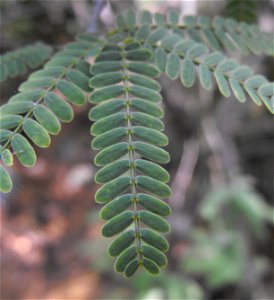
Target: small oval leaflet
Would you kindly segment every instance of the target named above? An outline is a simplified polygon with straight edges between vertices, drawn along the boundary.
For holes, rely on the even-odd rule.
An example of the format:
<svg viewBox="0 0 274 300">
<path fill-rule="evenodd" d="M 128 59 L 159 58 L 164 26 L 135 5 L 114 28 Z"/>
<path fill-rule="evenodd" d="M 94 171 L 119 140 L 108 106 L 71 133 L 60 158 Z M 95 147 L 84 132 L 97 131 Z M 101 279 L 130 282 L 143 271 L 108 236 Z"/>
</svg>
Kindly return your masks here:
<svg viewBox="0 0 274 300">
<path fill-rule="evenodd" d="M 12 181 L 9 175 L 5 169 L 0 165 L 0 192 L 7 193 L 9 193 L 11 191 L 12 187 Z"/>
<path fill-rule="evenodd" d="M 156 248 L 149 245 L 144 244 L 141 248 L 142 253 L 146 258 L 151 260 L 155 262 L 158 266 L 162 268 L 166 266 L 167 264 L 167 259 L 165 255 L 160 251 Z"/>
<path fill-rule="evenodd" d="M 120 272 L 124 272 L 124 271 L 129 263 L 136 258 L 137 255 L 137 251 L 136 246 L 131 246 L 122 252 L 118 257 L 115 263 L 115 267 L 114 265 L 115 271 Z"/>
<path fill-rule="evenodd" d="M 133 198 L 132 194 L 126 194 L 116 198 L 112 201 L 108 203 L 101 209 L 100 213 L 100 217 L 104 220 L 108 220 L 126 210 L 133 202 Z"/>
<path fill-rule="evenodd" d="M 146 191 L 150 192 L 160 197 L 168 197 L 171 195 L 171 191 L 169 187 L 165 184 L 159 181 L 149 177 L 140 175 L 135 178 L 136 185 L 142 189 Z"/>
<path fill-rule="evenodd" d="M 171 214 L 171 209 L 169 205 L 163 201 L 151 195 L 140 193 L 138 193 L 137 196 L 138 203 L 142 206 L 148 210 L 161 216 L 167 216 Z"/>
<path fill-rule="evenodd" d="M 100 203 L 104 203 L 108 202 L 112 200 L 130 187 L 131 182 L 131 178 L 128 176 L 124 177 L 120 177 L 115 179 L 105 184 L 96 192 L 95 197 L 96 202 Z"/>
<path fill-rule="evenodd" d="M 129 211 L 125 211 L 127 212 L 122 212 L 122 213 L 114 217 L 107 222 L 102 228 L 102 234 L 106 237 L 110 237 L 115 235 L 121 232 L 126 228 L 132 223 L 134 219 L 134 215 L 133 212 Z"/>
<path fill-rule="evenodd" d="M 29 118 L 27 118 L 23 120 L 22 127 L 24 131 L 27 135 L 33 142 L 35 144 L 40 147 L 44 148 L 48 147 L 51 141 L 50 137 L 47 131 L 37 122 Z"/>
<path fill-rule="evenodd" d="M 170 229 L 170 227 L 167 221 L 161 217 L 153 213 L 146 211 L 143 210 L 139 211 L 138 215 L 140 219 L 144 224 L 153 229 L 160 232 L 167 233 Z"/>
<path fill-rule="evenodd" d="M 133 230 L 129 230 L 122 233 L 111 243 L 108 249 L 108 254 L 109 252 L 110 256 L 114 257 L 118 256 L 134 242 L 135 238 L 135 233 Z"/>
<path fill-rule="evenodd" d="M 35 164 L 36 160 L 36 155 L 32 147 L 26 138 L 19 134 L 15 134 L 12 138 L 11 142 L 12 148 L 16 156 L 22 165 L 27 167 L 31 167 Z"/>
<path fill-rule="evenodd" d="M 126 154 L 128 151 L 129 144 L 125 142 L 123 142 L 108 147 L 104 149 L 96 155 L 95 159 L 94 160 L 96 165 L 101 166 L 107 165 L 108 164 L 112 162 Z"/>
<path fill-rule="evenodd" d="M 111 163 L 107 165 L 101 169 L 97 172 L 95 177 L 95 181 L 99 183 L 105 183 L 125 173 L 130 167 L 130 163 L 129 159 L 122 159 L 124 160 L 119 160 Z"/>
</svg>

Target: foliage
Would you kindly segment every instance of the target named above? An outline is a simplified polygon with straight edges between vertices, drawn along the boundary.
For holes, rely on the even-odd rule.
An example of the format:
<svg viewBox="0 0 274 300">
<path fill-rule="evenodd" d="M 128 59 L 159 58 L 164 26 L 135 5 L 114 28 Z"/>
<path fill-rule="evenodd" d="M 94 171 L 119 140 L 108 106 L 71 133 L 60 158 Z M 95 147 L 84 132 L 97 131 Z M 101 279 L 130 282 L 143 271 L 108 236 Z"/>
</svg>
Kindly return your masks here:
<svg viewBox="0 0 274 300">
<path fill-rule="evenodd" d="M 191 274 L 198 274 L 204 278 L 208 286 L 212 288 L 218 288 L 225 285 L 231 284 L 235 284 L 241 281 L 246 281 L 249 279 L 243 278 L 247 269 L 257 270 L 252 275 L 259 278 L 268 268 L 268 261 L 260 256 L 255 256 L 250 261 L 250 255 L 246 240 L 248 235 L 255 235 L 256 238 L 261 239 L 266 233 L 266 222 L 273 223 L 273 209 L 265 204 L 262 198 L 260 198 L 246 181 L 240 179 L 227 187 L 210 191 L 204 198 L 199 211 L 200 216 L 208 223 L 208 228 L 204 229 L 197 227 L 191 233 L 191 242 L 190 246 L 183 256 L 182 262 L 183 270 Z M 236 224 L 240 224 L 239 229 L 235 228 Z M 245 230 L 243 224 L 248 224 Z"/>
<path fill-rule="evenodd" d="M 258 7 L 256 1 L 254 0 L 226 0 L 226 4 L 225 11 L 226 16 L 234 19 L 238 21 L 243 21 L 247 23 L 256 23 L 257 17 L 256 11 Z"/>
<path fill-rule="evenodd" d="M 48 60 L 51 54 L 52 50 L 49 46 L 47 46 L 42 43 L 35 43 L 37 44 L 27 46 L 17 50 L 9 52 L 5 54 L 0 56 L 0 82 L 5 81 L 8 77 L 13 78 L 23 74 L 27 71 L 28 68 L 34 69 L 38 67 L 43 64 L 47 60 Z"/>
<path fill-rule="evenodd" d="M 251 52 L 257 55 L 264 53 L 273 55 L 273 40 L 270 34 L 261 32 L 257 26 L 216 17 L 212 20 L 206 17 L 186 17 L 181 20 L 176 12 L 172 11 L 166 16 L 143 11 L 137 23 L 135 13 L 129 12 L 125 17 L 119 16 L 117 20 L 117 28 L 102 39 L 98 38 L 91 34 L 79 34 L 76 42 L 66 45 L 64 50 L 56 54 L 45 64 L 44 68 L 31 74 L 28 80 L 19 86 L 19 92 L 0 108 L 1 116 L 0 138 L 1 144 L 1 159 L 4 165 L 11 166 L 13 153 L 23 166 L 30 167 L 36 163 L 36 155 L 31 143 L 43 148 L 48 147 L 51 141 L 50 135 L 57 135 L 61 128 L 60 122 L 70 122 L 73 118 L 73 111 L 71 105 L 82 106 L 87 100 L 96 105 L 90 110 L 89 119 L 96 122 L 91 126 L 91 132 L 95 137 L 92 142 L 92 147 L 100 151 L 95 158 L 95 164 L 101 167 L 96 176 L 96 182 L 105 184 L 96 192 L 96 201 L 105 205 L 101 211 L 101 218 L 107 221 L 101 230 L 104 236 L 111 237 L 121 233 L 109 246 L 109 255 L 116 257 L 115 270 L 123 273 L 127 277 L 132 276 L 140 266 L 144 266 L 149 272 L 155 274 L 168 263 L 163 252 L 168 251 L 168 244 L 165 238 L 154 231 L 165 233 L 169 231 L 169 226 L 163 217 L 170 214 L 170 207 L 157 197 L 167 198 L 171 192 L 167 184 L 170 175 L 159 165 L 169 162 L 169 154 L 159 147 L 167 145 L 169 139 L 161 132 L 165 128 L 162 122 L 163 112 L 158 104 L 162 99 L 160 92 L 161 87 L 154 79 L 164 73 L 172 80 L 179 78 L 183 86 L 192 87 L 196 80 L 196 71 L 202 87 L 207 90 L 213 89 L 214 79 L 221 94 L 228 98 L 232 93 L 238 101 L 245 102 L 248 95 L 258 106 L 263 103 L 273 114 L 274 108 L 273 84 L 261 75 L 253 75 L 252 69 L 224 56 L 224 50 L 235 51 L 245 54 Z M 12 181 L 6 170 L 0 166 L 1 191 L 8 192 L 12 189 Z"/>
</svg>

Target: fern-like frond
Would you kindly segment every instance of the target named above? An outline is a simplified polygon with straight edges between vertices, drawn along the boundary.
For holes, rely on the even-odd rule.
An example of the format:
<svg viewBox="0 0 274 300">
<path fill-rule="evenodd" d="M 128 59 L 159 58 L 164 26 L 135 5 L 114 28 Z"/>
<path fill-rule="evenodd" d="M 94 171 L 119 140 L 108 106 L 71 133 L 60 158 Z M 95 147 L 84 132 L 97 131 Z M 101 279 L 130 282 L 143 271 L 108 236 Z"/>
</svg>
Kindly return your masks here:
<svg viewBox="0 0 274 300">
<path fill-rule="evenodd" d="M 257 19 L 257 15 L 256 11 L 258 7 L 256 1 L 254 0 L 226 0 L 225 13 L 225 14 L 228 18 L 232 18 L 236 20 L 236 21 L 250 23 L 256 23 Z"/>
<path fill-rule="evenodd" d="M 12 97 L 7 104 L 2 105 L 0 109 L 0 141 L 1 145 L 0 152 L 1 164 L 11 166 L 10 160 L 5 157 L 15 155 L 21 164 L 27 167 L 33 166 L 36 161 L 36 156 L 32 143 L 40 147 L 48 147 L 51 141 L 50 135 L 56 135 L 60 132 L 61 126 L 60 122 L 70 122 L 73 118 L 73 110 L 71 104 L 79 106 L 84 104 L 86 100 L 88 92 L 92 90 L 88 84 L 90 77 L 88 60 L 97 54 L 100 48 L 100 42 L 94 41 L 87 41 L 87 35 L 79 36 L 79 40 L 66 46 L 64 50 L 54 55 L 50 61 L 45 65 L 43 69 L 32 73 L 26 82 L 22 83 L 19 87 L 19 93 Z M 0 191 L 5 192 L 11 191 L 12 186 L 12 181 L 2 165 L 0 173 Z"/>
<path fill-rule="evenodd" d="M 271 113 L 274 113 L 274 90 L 273 83 L 269 82 L 263 75 L 253 75 L 253 71 L 247 66 L 241 65 L 233 59 L 228 58 L 218 51 L 210 51 L 204 43 L 198 43 L 189 38 L 185 38 L 164 27 L 160 27 L 150 30 L 138 31 L 131 35 L 133 40 L 139 41 L 154 53 L 153 58 L 156 65 L 163 72 L 172 80 L 179 78 L 184 86 L 188 87 L 192 87 L 198 77 L 203 88 L 208 89 L 212 88 L 214 78 L 220 92 L 226 97 L 231 96 L 231 91 L 237 100 L 241 102 L 245 102 L 248 95 L 258 106 L 264 103 Z"/>
<path fill-rule="evenodd" d="M 169 159 L 168 153 L 159 147 L 167 145 L 168 141 L 167 137 L 162 133 L 164 126 L 160 119 L 164 114 L 158 104 L 162 99 L 159 93 L 161 86 L 153 79 L 161 74 L 158 69 L 147 61 L 153 56 L 150 50 L 140 47 L 140 43 L 121 43 L 117 45 L 106 45 L 97 58 L 91 70 L 94 75 L 89 84 L 95 89 L 90 96 L 90 102 L 97 105 L 90 110 L 89 119 L 96 122 L 91 126 L 91 132 L 95 137 L 92 143 L 92 147 L 100 151 L 95 158 L 95 164 L 101 167 L 96 176 L 96 182 L 104 184 L 97 192 L 95 197 L 97 202 L 105 204 L 101 211 L 101 218 L 106 221 L 102 229 L 102 234 L 106 237 L 116 236 L 109 247 L 109 255 L 116 257 L 115 266 L 115 271 L 124 273 L 126 277 L 132 276 L 140 266 L 144 266 L 148 271 L 154 274 L 166 265 L 166 256 L 162 253 L 168 250 L 168 244 L 165 238 L 155 231 L 164 233 L 169 231 L 169 225 L 162 217 L 169 215 L 171 211 L 169 206 L 163 201 L 157 198 L 164 198 L 170 196 L 170 189 L 166 184 L 169 180 L 169 175 L 159 164 L 167 163 Z M 148 228 L 143 228 L 144 224 Z"/>
<path fill-rule="evenodd" d="M 35 43 L 37 44 L 27 46 L 14 51 L 12 51 L 0 56 L 0 83 L 8 78 L 13 78 L 23 74 L 27 71 L 28 68 L 34 69 L 42 65 L 45 61 L 49 59 L 52 49 L 48 46 L 42 43 Z"/>
<path fill-rule="evenodd" d="M 236 51 L 246 55 L 251 52 L 257 55 L 264 53 L 274 56 L 273 37 L 272 33 L 262 32 L 257 25 L 251 25 L 244 22 L 238 22 L 231 18 L 224 18 L 217 16 L 212 19 L 205 16 L 186 16 L 182 18 L 174 11 L 170 11 L 167 16 L 157 13 L 153 15 L 147 11 L 143 11 L 137 19 L 134 13 L 130 12 L 125 16 L 120 15 L 117 19 L 117 24 L 118 28 L 109 34 L 110 38 L 121 35 L 125 36 L 129 35 L 133 35 L 137 32 L 139 38 L 145 38 L 149 35 L 151 31 L 157 29 L 152 39 L 156 41 L 158 35 L 164 35 L 167 30 L 179 35 L 187 39 L 192 39 L 194 42 L 203 43 L 212 50 L 219 51 Z"/>
</svg>

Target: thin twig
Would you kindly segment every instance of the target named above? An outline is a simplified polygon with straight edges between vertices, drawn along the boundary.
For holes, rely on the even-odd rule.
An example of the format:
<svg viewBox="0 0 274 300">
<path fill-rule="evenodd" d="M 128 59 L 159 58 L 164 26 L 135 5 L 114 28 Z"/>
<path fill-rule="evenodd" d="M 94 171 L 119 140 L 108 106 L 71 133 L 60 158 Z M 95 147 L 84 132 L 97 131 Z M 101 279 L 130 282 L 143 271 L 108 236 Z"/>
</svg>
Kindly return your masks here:
<svg viewBox="0 0 274 300">
<path fill-rule="evenodd" d="M 92 33 L 96 33 L 98 30 L 98 19 L 102 10 L 106 3 L 104 0 L 96 0 L 95 3 L 92 14 L 91 21 L 89 24 L 88 28 L 88 32 Z"/>
<path fill-rule="evenodd" d="M 178 209 L 182 208 L 184 203 L 187 191 L 191 183 L 196 164 L 198 159 L 199 151 L 199 146 L 198 142 L 194 140 L 191 140 L 185 143 L 184 152 L 181 159 L 175 178 L 173 181 L 172 186 L 173 193 L 170 199 L 170 203 L 173 209 Z"/>
</svg>

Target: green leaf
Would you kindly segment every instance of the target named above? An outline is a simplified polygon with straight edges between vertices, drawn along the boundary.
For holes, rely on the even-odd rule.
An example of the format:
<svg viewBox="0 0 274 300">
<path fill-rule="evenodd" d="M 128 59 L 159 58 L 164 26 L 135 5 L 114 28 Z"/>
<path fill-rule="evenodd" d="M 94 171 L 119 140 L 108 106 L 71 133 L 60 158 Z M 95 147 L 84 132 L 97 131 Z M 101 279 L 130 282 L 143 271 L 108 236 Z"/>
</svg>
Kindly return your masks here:
<svg viewBox="0 0 274 300">
<path fill-rule="evenodd" d="M 81 72 L 76 70 L 69 70 L 66 74 L 66 78 L 73 83 L 82 90 L 86 92 L 88 92 L 92 91 L 92 89 L 89 85 L 89 77 L 88 77 Z"/>
<path fill-rule="evenodd" d="M 85 102 L 85 97 L 81 89 L 72 83 L 68 82 L 64 80 L 59 80 L 57 83 L 56 87 L 58 91 L 64 95 L 67 99 L 67 100 L 76 105 L 80 106 L 84 104 Z"/>
<path fill-rule="evenodd" d="M 126 137 L 128 133 L 128 129 L 124 127 L 120 127 L 122 128 L 115 128 L 104 133 L 94 138 L 92 142 L 92 148 L 97 149 L 102 149 L 106 147 L 114 144 L 121 141 L 122 140 Z"/>
<path fill-rule="evenodd" d="M 169 174 L 165 169 L 158 165 L 152 162 L 145 160 L 140 159 L 136 159 L 134 162 L 134 163 L 136 170 L 137 170 L 143 174 L 147 175 L 155 179 L 165 183 L 169 181 L 170 177 L 169 178 Z"/>
<path fill-rule="evenodd" d="M 76 69 L 80 71 L 86 76 L 89 77 L 91 76 L 90 69 L 90 64 L 85 61 L 79 61 L 76 66 Z"/>
<path fill-rule="evenodd" d="M 174 47 L 177 44 L 182 41 L 182 36 L 178 34 L 171 34 L 173 35 L 166 36 L 161 42 L 161 46 L 162 48 L 167 50 L 168 48 L 171 51 Z"/>
<path fill-rule="evenodd" d="M 115 266 L 114 267 L 116 272 L 124 272 L 124 271 L 129 263 L 136 258 L 137 254 L 137 250 L 136 246 L 131 246 L 122 252 L 115 262 Z"/>
<path fill-rule="evenodd" d="M 229 87 L 228 81 L 227 80 L 223 74 L 217 71 L 215 71 L 214 74 L 218 87 L 220 91 L 225 97 L 229 97 L 231 94 Z"/>
<path fill-rule="evenodd" d="M 0 129 L 0 143 L 4 142 L 10 138 L 12 134 L 12 131 L 4 129 Z M 1 118 L 0 121 L 1 123 Z"/>
<path fill-rule="evenodd" d="M 267 81 L 265 77 L 261 75 L 255 75 L 249 78 L 245 81 L 246 85 L 250 86 L 252 88 L 258 88 L 262 85 L 266 83 L 267 83 Z"/>
<path fill-rule="evenodd" d="M 22 116 L 14 115 L 8 115 L 4 116 L 1 116 L 0 119 L 0 128 L 3 129 L 10 129 L 18 126 L 20 122 L 21 122 L 23 118 Z"/>
<path fill-rule="evenodd" d="M 108 249 L 108 252 L 110 256 L 114 257 L 118 256 L 134 242 L 135 238 L 135 231 L 131 230 L 124 232 L 120 235 L 114 240 L 113 240 Z"/>
<path fill-rule="evenodd" d="M 250 77 L 253 73 L 253 72 L 249 67 L 245 66 L 240 66 L 233 70 L 231 76 L 232 74 L 233 78 L 239 81 L 245 80 Z"/>
<path fill-rule="evenodd" d="M 203 29 L 202 32 L 203 33 L 208 45 L 211 49 L 219 51 L 223 49 L 222 48 L 220 44 L 212 30 L 208 29 Z"/>
<path fill-rule="evenodd" d="M 154 102 L 158 102 L 162 101 L 162 97 L 159 93 L 148 88 L 142 87 L 135 85 L 133 85 L 128 88 L 128 89 L 130 93 L 137 97 L 148 100 Z"/>
<path fill-rule="evenodd" d="M 126 15 L 126 22 L 127 26 L 131 29 L 135 29 L 134 28 L 136 24 L 136 17 L 134 12 L 132 11 L 128 11 Z"/>
<path fill-rule="evenodd" d="M 136 33 L 136 36 L 137 40 L 141 41 L 145 41 L 149 35 L 150 33 L 150 26 L 148 25 L 142 25 Z"/>
<path fill-rule="evenodd" d="M 201 56 L 207 53 L 208 52 L 208 48 L 202 43 L 197 43 L 187 51 L 187 56 L 191 58 L 192 59 L 196 59 L 196 58 Z"/>
<path fill-rule="evenodd" d="M 200 64 L 199 67 L 199 76 L 200 82 L 203 88 L 207 89 L 205 90 L 210 90 L 212 88 L 212 84 L 211 73 L 208 68 L 204 64 Z"/>
<path fill-rule="evenodd" d="M 27 167 L 31 167 L 35 164 L 36 160 L 36 155 L 32 147 L 26 138 L 19 134 L 15 134 L 12 138 L 11 142 L 12 148 L 14 152 L 21 164 Z"/>
<path fill-rule="evenodd" d="M 204 58 L 203 62 L 208 65 L 210 66 L 214 66 L 218 64 L 223 61 L 225 57 L 224 56 L 222 53 L 218 52 L 214 52 L 212 53 L 211 53 Z"/>
<path fill-rule="evenodd" d="M 245 102 L 246 99 L 245 94 L 241 86 L 238 82 L 237 80 L 230 78 L 229 81 L 231 88 L 236 99 L 240 101 L 241 102 Z"/>
<path fill-rule="evenodd" d="M 195 66 L 193 62 L 190 59 L 186 58 L 182 61 L 181 67 L 180 78 L 183 85 L 187 87 L 191 87 L 194 85 L 195 81 Z"/>
<path fill-rule="evenodd" d="M 123 16 L 122 15 L 118 15 L 116 19 L 116 23 L 118 27 L 118 28 L 122 29 L 126 27 L 125 20 Z"/>
<path fill-rule="evenodd" d="M 111 115 L 118 112 L 124 107 L 125 107 L 125 100 L 123 99 L 110 99 L 112 100 L 108 100 L 92 108 L 89 113 L 89 119 L 92 121 L 96 121 L 100 119 Z"/>
<path fill-rule="evenodd" d="M 139 125 L 154 129 L 160 131 L 164 130 L 164 126 L 163 122 L 156 118 L 145 113 L 139 112 L 132 112 L 130 116 L 130 118 L 133 124 Z"/>
<path fill-rule="evenodd" d="M 120 158 L 126 154 L 128 152 L 129 144 L 125 142 L 121 142 L 123 143 L 116 144 L 108 147 L 103 150 L 97 154 L 94 160 L 96 165 L 99 166 L 103 166 L 112 162 Z"/>
<path fill-rule="evenodd" d="M 152 16 L 150 12 L 145 10 L 146 11 L 142 11 L 141 14 L 141 24 L 151 24 L 152 22 Z"/>
<path fill-rule="evenodd" d="M 131 225 L 134 219 L 134 213 L 130 211 L 126 211 L 114 217 L 107 222 L 102 228 L 102 232 L 103 236 L 107 237 L 111 237 L 121 232 L 129 226 Z"/>
<path fill-rule="evenodd" d="M 183 19 L 183 21 L 184 25 L 188 28 L 192 28 L 196 25 L 196 21 L 194 16 L 185 16 Z"/>
<path fill-rule="evenodd" d="M 142 86 L 153 90 L 159 92 L 160 92 L 161 88 L 160 84 L 154 80 L 149 78 L 146 76 L 135 74 L 130 74 L 128 77 L 128 81 L 136 85 Z"/>
<path fill-rule="evenodd" d="M 217 65 L 216 71 L 221 72 L 219 73 L 224 73 L 229 72 L 237 68 L 238 67 L 238 63 L 233 59 L 226 59 L 222 61 Z"/>
<path fill-rule="evenodd" d="M 171 209 L 169 205 L 163 201 L 151 195 L 144 194 L 140 193 L 138 193 L 137 196 L 138 203 L 145 208 L 150 211 L 156 214 L 163 216 L 167 216 L 171 214 Z"/>
<path fill-rule="evenodd" d="M 232 38 L 232 40 L 240 51 L 242 53 L 245 55 L 249 54 L 249 52 L 248 48 L 245 43 L 241 36 L 242 35 L 237 34 L 236 32 L 230 31 L 229 34 L 231 40 Z"/>
<path fill-rule="evenodd" d="M 133 261 L 129 263 L 125 269 L 124 273 L 126 278 L 129 278 L 133 276 L 139 267 L 139 261 L 137 259 L 133 260 Z"/>
<path fill-rule="evenodd" d="M 163 117 L 163 110 L 157 105 L 153 103 L 151 103 L 145 100 L 134 98 L 135 99 L 131 99 L 131 103 L 132 107 L 142 112 L 153 116 L 157 118 L 159 118 Z"/>
<path fill-rule="evenodd" d="M 168 185 L 152 178 L 145 176 L 140 175 L 135 178 L 135 182 L 137 186 L 144 190 L 152 193 L 160 197 L 168 197 L 171 195 L 171 191 Z"/>
<path fill-rule="evenodd" d="M 50 137 L 47 131 L 37 122 L 29 118 L 25 118 L 22 124 L 22 127 L 24 131 L 27 135 L 33 142 L 34 143 L 40 147 L 44 148 L 48 147 L 51 141 Z"/>
<path fill-rule="evenodd" d="M 96 62 L 111 61 L 121 61 L 122 59 L 122 53 L 119 51 L 111 51 L 111 50 L 109 51 L 102 52 L 97 56 L 96 61 Z"/>
<path fill-rule="evenodd" d="M 157 42 L 166 36 L 167 32 L 167 29 L 163 27 L 159 27 L 152 32 L 150 34 L 147 39 L 147 43 L 153 44 Z"/>
<path fill-rule="evenodd" d="M 258 95 L 253 88 L 246 84 L 244 84 L 244 88 L 250 97 L 254 102 L 256 104 L 260 106 L 262 104 L 261 100 Z"/>
<path fill-rule="evenodd" d="M 98 190 L 95 195 L 95 198 L 96 202 L 100 203 L 104 203 L 108 202 L 112 200 L 130 187 L 131 183 L 131 178 L 128 176 L 124 176 L 126 177 L 121 177 L 114 179 L 111 181 L 105 184 L 101 187 Z"/>
<path fill-rule="evenodd" d="M 167 259 L 165 255 L 160 251 L 154 247 L 153 247 L 149 245 L 142 245 L 141 250 L 142 248 L 142 253 L 144 256 L 145 257 L 153 261 L 160 267 L 165 267 L 167 264 Z"/>
<path fill-rule="evenodd" d="M 11 191 L 12 187 L 12 181 L 9 175 L 5 169 L 0 165 L 0 192 L 7 193 L 9 193 Z"/>
<path fill-rule="evenodd" d="M 148 212 L 149 211 L 140 210 L 138 213 L 138 215 L 141 221 L 146 225 L 151 228 L 156 230 L 157 231 L 165 233 L 169 232 L 170 228 L 170 227 L 167 221 L 161 217 L 154 213 Z"/>
<path fill-rule="evenodd" d="M 44 101 L 48 108 L 63 122 L 70 122 L 73 118 L 74 114 L 72 109 L 70 105 L 65 101 L 52 92 L 51 92 L 47 94 Z"/>
<path fill-rule="evenodd" d="M 56 117 L 49 109 L 42 105 L 38 105 L 34 107 L 33 113 L 38 122 L 50 133 L 54 135 L 56 135 L 60 132 L 61 128 L 60 122 L 59 121 Z"/>
<path fill-rule="evenodd" d="M 167 55 L 165 51 L 161 48 L 156 48 L 155 53 L 155 63 L 158 68 L 161 72 L 164 72 L 166 68 Z"/>
<path fill-rule="evenodd" d="M 112 72 L 104 73 L 96 75 L 90 79 L 89 83 L 91 87 L 98 88 L 104 87 L 110 85 L 116 84 L 120 82 L 124 79 L 124 75 L 122 72 L 118 71 L 119 72 Z"/>
<path fill-rule="evenodd" d="M 99 74 L 109 72 L 119 71 L 123 69 L 123 65 L 122 62 L 118 61 L 112 61 L 114 62 L 109 61 L 107 62 L 102 62 L 96 63 L 91 66 L 91 72 L 96 75 L 97 74 Z"/>
<path fill-rule="evenodd" d="M 13 156 L 10 150 L 8 149 L 6 149 L 2 151 L 0 155 L 0 157 L 3 162 L 6 166 L 12 166 L 13 164 Z"/>
<path fill-rule="evenodd" d="M 259 87 L 258 92 L 260 95 L 269 97 L 273 95 L 274 93 L 274 83 L 270 82 L 268 83 L 266 83 Z"/>
<path fill-rule="evenodd" d="M 141 228 L 140 233 L 140 235 L 141 239 L 150 245 L 164 252 L 168 251 L 169 247 L 169 245 L 166 239 L 161 235 L 150 229 L 146 228 Z"/>
<path fill-rule="evenodd" d="M 106 220 L 108 220 L 126 210 L 133 202 L 133 195 L 131 194 L 127 194 L 118 197 L 114 200 L 108 203 L 101 209 L 100 214 L 101 219 Z"/>
<path fill-rule="evenodd" d="M 152 260 L 145 258 L 144 258 L 142 263 L 145 268 L 152 274 L 154 274 L 154 275 L 159 273 L 160 271 L 160 270 L 157 264 L 152 261 Z"/>
<path fill-rule="evenodd" d="M 66 69 L 63 67 L 49 67 L 51 68 L 39 70 L 35 72 L 34 72 L 29 76 L 29 80 L 33 80 L 47 77 L 51 77 L 56 78 L 62 75 Z"/>
<path fill-rule="evenodd" d="M 164 150 L 158 147 L 151 145 L 147 143 L 137 141 L 133 143 L 134 150 L 138 153 L 144 157 L 156 162 L 161 163 L 168 163 L 170 159 L 170 157 L 168 153 Z"/>
<path fill-rule="evenodd" d="M 175 52 L 179 55 L 183 55 L 185 56 L 188 50 L 194 45 L 195 45 L 195 42 L 193 40 L 189 39 L 185 40 L 184 40 L 176 45 L 174 49 Z"/>
<path fill-rule="evenodd" d="M 155 13 L 154 16 L 155 21 L 158 25 L 162 25 L 165 24 L 166 20 L 166 19 L 165 15 L 159 13 Z"/>
<path fill-rule="evenodd" d="M 92 103 L 99 103 L 103 101 L 118 97 L 124 93 L 124 87 L 120 85 L 112 85 L 114 86 L 110 86 L 93 91 L 90 95 L 89 100 Z"/>
<path fill-rule="evenodd" d="M 111 163 L 107 165 L 98 171 L 96 175 L 95 180 L 98 183 L 104 183 L 108 182 L 113 179 L 123 174 L 127 171 L 128 171 L 130 167 L 130 163 L 129 159 L 125 159 L 123 160 L 119 160 Z"/>
<path fill-rule="evenodd" d="M 32 81 L 27 81 L 21 84 L 18 89 L 21 92 L 23 92 L 35 89 L 46 89 L 51 87 L 55 85 L 55 79 L 53 78 L 40 78 L 42 79 L 30 80 Z"/>
<path fill-rule="evenodd" d="M 35 91 L 30 91 L 17 94 L 10 98 L 9 102 L 13 102 L 28 101 L 36 102 L 44 96 L 45 92 L 41 90 L 33 90 Z"/>
<path fill-rule="evenodd" d="M 178 55 L 173 52 L 172 52 L 168 55 L 167 60 L 166 67 L 165 71 L 168 77 L 173 80 L 177 78 L 179 76 L 180 68 L 180 59 Z"/>
<path fill-rule="evenodd" d="M 226 36 L 225 32 L 221 29 L 217 29 L 216 28 L 215 33 L 219 40 L 228 51 L 236 51 L 236 49 L 234 45 L 230 39 Z"/>
<path fill-rule="evenodd" d="M 0 113 L 2 116 L 5 115 L 9 115 L 26 113 L 34 107 L 34 103 L 29 101 L 23 101 L 19 102 L 9 102 L 5 104 L 0 107 Z"/>
<path fill-rule="evenodd" d="M 154 129 L 148 128 L 141 126 L 133 126 L 131 132 L 132 135 L 157 146 L 164 146 L 168 144 L 168 138 L 162 133 Z"/>
<path fill-rule="evenodd" d="M 159 77 L 160 75 L 160 71 L 153 65 L 145 63 L 139 62 L 132 62 L 128 63 L 128 66 L 127 66 L 130 71 L 148 76 L 154 78 Z"/>
<path fill-rule="evenodd" d="M 168 13 L 167 18 L 168 22 L 173 25 L 177 25 L 177 24 L 179 21 L 179 15 L 176 11 L 172 10 L 171 9 Z"/>
<path fill-rule="evenodd" d="M 70 57 L 63 57 L 65 58 L 61 58 L 51 59 L 50 61 L 44 65 L 44 68 L 47 69 L 51 67 L 67 67 L 71 65 L 75 64 L 79 61 L 78 60 L 77 58 L 73 59 Z"/>
<path fill-rule="evenodd" d="M 125 112 L 119 112 L 112 115 L 102 118 L 94 123 L 91 128 L 91 134 L 95 136 L 99 135 L 110 130 L 114 128 L 119 127 L 124 124 L 125 125 L 126 125 L 125 120 L 126 122 L 126 117 L 127 117 Z"/>
<path fill-rule="evenodd" d="M 131 50 L 126 52 L 126 59 L 133 61 L 143 61 L 150 60 L 152 57 L 152 52 L 147 49 L 141 48 L 143 49 L 137 49 Z"/>
</svg>

